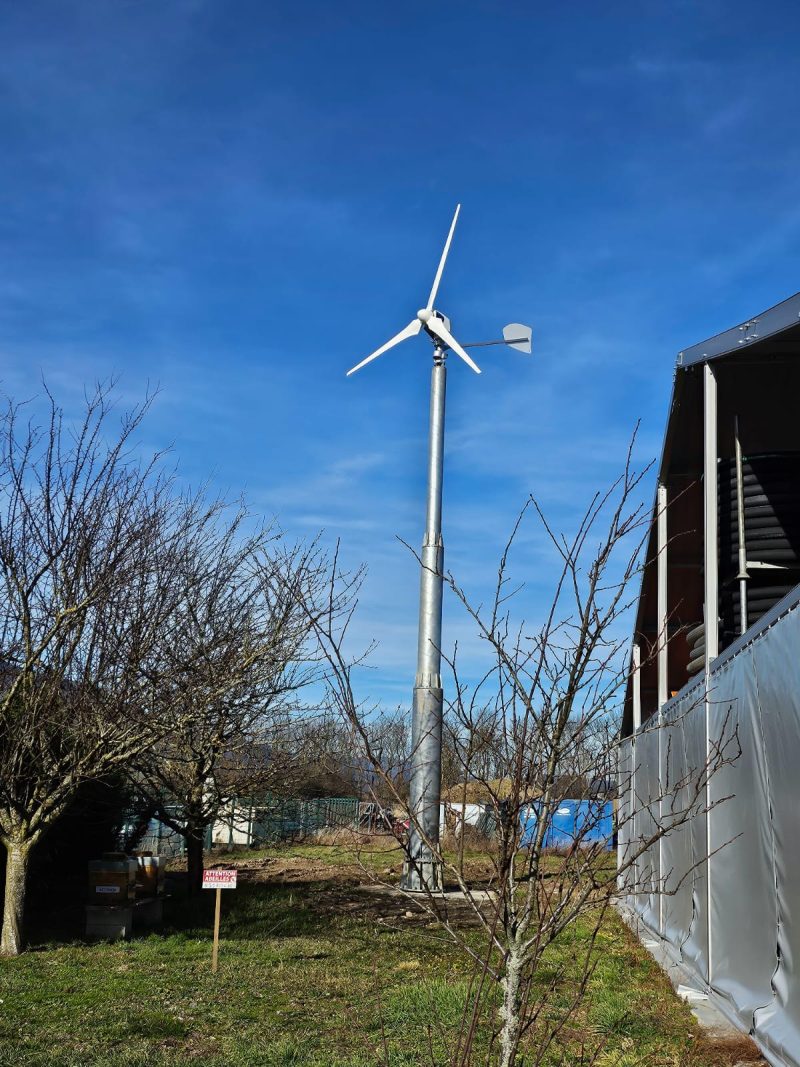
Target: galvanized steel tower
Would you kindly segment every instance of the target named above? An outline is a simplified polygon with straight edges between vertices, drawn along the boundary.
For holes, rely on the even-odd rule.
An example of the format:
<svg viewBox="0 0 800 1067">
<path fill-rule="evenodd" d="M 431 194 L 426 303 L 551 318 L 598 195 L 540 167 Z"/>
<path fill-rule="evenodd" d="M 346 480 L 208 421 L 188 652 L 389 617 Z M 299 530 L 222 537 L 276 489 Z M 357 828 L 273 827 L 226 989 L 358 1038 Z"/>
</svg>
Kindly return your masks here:
<svg viewBox="0 0 800 1067">
<path fill-rule="evenodd" d="M 411 892 L 436 892 L 442 888 L 441 871 L 436 856 L 440 825 L 440 806 L 443 694 L 441 674 L 443 572 L 442 500 L 447 351 L 453 351 L 477 374 L 481 370 L 466 352 L 464 347 L 450 334 L 450 320 L 433 307 L 460 210 L 457 205 L 427 304 L 403 330 L 349 371 L 349 376 L 399 343 L 425 330 L 434 345 L 431 384 L 426 523 L 420 559 L 420 588 L 417 661 L 412 710 L 412 755 L 410 789 L 411 822 L 407 855 L 400 886 Z M 503 340 L 482 342 L 478 345 L 506 344 L 522 352 L 531 352 L 531 329 L 519 324 L 511 324 L 503 329 Z"/>
</svg>

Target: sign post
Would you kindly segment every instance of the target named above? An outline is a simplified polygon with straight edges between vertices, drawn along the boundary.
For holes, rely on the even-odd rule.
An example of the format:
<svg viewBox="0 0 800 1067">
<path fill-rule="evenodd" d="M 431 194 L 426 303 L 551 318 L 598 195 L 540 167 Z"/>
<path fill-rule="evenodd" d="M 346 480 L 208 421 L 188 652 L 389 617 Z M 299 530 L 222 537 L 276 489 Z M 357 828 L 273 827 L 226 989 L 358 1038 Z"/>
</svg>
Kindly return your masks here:
<svg viewBox="0 0 800 1067">
<path fill-rule="evenodd" d="M 237 869 L 210 869 L 203 871 L 202 889 L 216 889 L 212 955 L 212 973 L 216 974 L 218 969 L 218 955 L 221 909 L 221 889 L 236 889 L 237 881 Z"/>
</svg>

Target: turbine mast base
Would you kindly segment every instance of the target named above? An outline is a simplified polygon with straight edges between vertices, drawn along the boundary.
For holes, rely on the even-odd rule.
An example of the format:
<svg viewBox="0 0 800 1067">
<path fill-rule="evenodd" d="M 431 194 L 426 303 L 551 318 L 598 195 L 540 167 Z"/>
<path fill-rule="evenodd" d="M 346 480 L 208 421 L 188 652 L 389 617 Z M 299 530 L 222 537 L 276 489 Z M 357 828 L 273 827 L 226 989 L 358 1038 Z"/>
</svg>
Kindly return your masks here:
<svg viewBox="0 0 800 1067">
<path fill-rule="evenodd" d="M 417 668 L 413 695 L 409 841 L 400 887 L 409 892 L 440 892 L 442 884 L 441 865 L 434 856 L 439 845 L 443 694 L 441 683 L 441 644 L 444 547 L 442 537 L 442 492 L 446 379 L 445 351 L 437 345 L 435 349 L 431 380 L 429 453 L 426 527 L 421 554 Z"/>
</svg>

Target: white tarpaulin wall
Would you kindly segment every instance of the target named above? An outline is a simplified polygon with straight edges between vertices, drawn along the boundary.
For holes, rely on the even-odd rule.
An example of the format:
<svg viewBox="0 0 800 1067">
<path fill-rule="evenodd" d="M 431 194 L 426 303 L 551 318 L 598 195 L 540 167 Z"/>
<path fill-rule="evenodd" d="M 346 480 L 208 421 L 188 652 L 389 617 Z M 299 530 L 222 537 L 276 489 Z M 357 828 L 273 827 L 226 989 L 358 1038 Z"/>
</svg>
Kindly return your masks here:
<svg viewBox="0 0 800 1067">
<path fill-rule="evenodd" d="M 620 887 L 647 927 L 670 944 L 701 984 L 708 984 L 743 1030 L 751 1030 L 774 1061 L 800 1067 L 800 731 L 800 606 L 796 605 L 711 672 L 707 696 L 700 684 L 681 694 L 620 747 L 619 866 L 640 852 L 631 870 L 620 874 Z M 706 781 L 705 766 L 719 761 L 719 749 L 723 750 L 722 765 Z M 659 826 L 668 832 L 647 846 Z"/>
<path fill-rule="evenodd" d="M 663 894 L 661 904 L 661 932 L 668 941 L 679 949 L 687 939 L 693 918 L 692 885 L 691 873 L 693 866 L 692 843 L 689 823 L 682 820 L 682 814 L 691 804 L 688 788 L 684 729 L 685 707 L 679 704 L 670 715 L 664 717 L 660 737 L 660 770 L 663 794 L 661 805 L 661 825 L 674 827 L 661 840 L 661 862 Z"/>
</svg>

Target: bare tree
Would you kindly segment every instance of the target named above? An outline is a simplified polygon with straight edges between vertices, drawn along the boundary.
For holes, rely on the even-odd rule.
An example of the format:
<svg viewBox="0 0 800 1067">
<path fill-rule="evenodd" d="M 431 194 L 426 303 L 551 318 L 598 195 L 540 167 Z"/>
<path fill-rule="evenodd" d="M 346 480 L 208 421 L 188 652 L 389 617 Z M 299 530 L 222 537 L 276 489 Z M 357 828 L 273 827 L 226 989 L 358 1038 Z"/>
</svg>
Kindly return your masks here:
<svg viewBox="0 0 800 1067">
<path fill-rule="evenodd" d="M 371 769 L 353 748 L 351 734 L 339 719 L 329 714 L 324 705 L 310 716 L 307 711 L 294 722 L 285 763 L 291 763 L 292 771 L 273 783 L 273 791 L 285 797 L 309 798 L 316 797 L 359 797 L 368 792 L 371 779 Z"/>
<path fill-rule="evenodd" d="M 170 481 L 157 473 L 157 459 L 142 463 L 136 456 L 133 437 L 149 404 L 123 417 L 116 428 L 111 419 L 111 386 L 87 395 L 82 419 L 71 425 L 48 392 L 48 417 L 44 426 L 25 419 L 25 408 L 8 402 L 0 420 L 0 820 L 0 837 L 7 853 L 1 952 L 12 955 L 21 951 L 27 874 L 31 852 L 83 783 L 103 776 L 128 762 L 144 743 L 141 664 L 167 611 L 172 590 L 170 544 L 180 520 L 171 505 Z"/>
<path fill-rule="evenodd" d="M 638 492 L 644 472 L 632 469 L 630 453 L 623 473 L 607 492 L 596 495 L 570 540 L 554 532 L 533 498 L 523 509 L 499 565 L 494 593 L 488 607 L 476 606 L 451 574 L 444 580 L 470 618 L 488 653 L 481 677 L 472 663 L 465 674 L 457 649 L 448 656 L 453 688 L 446 715 L 465 781 L 479 781 L 491 802 L 498 831 L 491 878 L 474 885 L 460 855 L 445 852 L 440 842 L 427 839 L 413 809 L 406 812 L 483 934 L 483 949 L 463 932 L 448 896 L 408 894 L 408 900 L 428 914 L 474 961 L 471 1004 L 452 1052 L 452 1065 L 473 1063 L 475 1038 L 488 1004 L 495 1006 L 492 1062 L 508 1067 L 518 1063 L 539 1064 L 554 1054 L 554 1043 L 580 1010 L 596 961 L 596 939 L 620 878 L 631 891 L 655 891 L 640 883 L 642 858 L 657 840 L 706 810 L 708 777 L 738 756 L 738 739 L 726 733 L 710 746 L 705 760 L 665 786 L 656 806 L 669 814 L 637 837 L 631 833 L 630 815 L 620 814 L 616 828 L 631 840 L 616 872 L 611 856 L 610 779 L 616 771 L 620 697 L 629 675 L 627 616 L 651 521 Z M 538 516 L 558 559 L 552 599 L 536 627 L 511 614 L 520 601 L 521 587 L 511 580 L 511 551 L 521 525 L 531 513 Z M 372 758 L 377 772 L 381 766 L 369 742 L 369 706 L 358 701 L 353 690 L 353 668 L 343 651 L 342 628 L 319 620 L 318 632 L 329 662 L 330 700 Z M 580 920 L 590 929 L 583 957 L 570 956 L 571 975 L 563 968 L 546 982 L 539 980 L 550 949 Z M 566 791 L 581 807 L 570 840 L 553 849 L 553 828 Z"/>
<path fill-rule="evenodd" d="M 152 685 L 153 719 L 160 737 L 136 764 L 137 787 L 151 800 L 159 818 L 185 837 L 187 846 L 188 884 L 191 894 L 201 889 L 205 834 L 230 796 L 262 794 L 268 790 L 285 791 L 303 755 L 299 695 L 316 677 L 315 648 L 309 638 L 316 602 L 327 587 L 326 560 L 316 545 L 287 547 L 275 528 L 246 534 L 247 515 L 242 509 L 230 521 L 215 513 L 213 520 L 194 529 L 181 550 L 177 580 L 178 593 L 149 667 Z"/>
<path fill-rule="evenodd" d="M 384 710 L 372 717 L 365 724 L 371 751 L 379 762 L 383 773 L 377 777 L 372 770 L 370 761 L 361 750 L 360 746 L 357 750 L 362 780 L 368 767 L 368 779 L 364 784 L 364 791 L 369 797 L 373 792 L 378 799 L 392 802 L 398 793 L 406 799 L 411 750 L 410 716 L 407 709 L 399 708 L 390 711 Z M 353 752 L 352 731 L 344 724 L 345 733 L 350 735 L 346 743 L 349 750 Z M 387 792 L 382 786 L 385 776 L 393 782 L 392 789 Z"/>
</svg>

